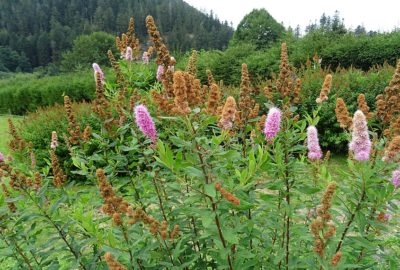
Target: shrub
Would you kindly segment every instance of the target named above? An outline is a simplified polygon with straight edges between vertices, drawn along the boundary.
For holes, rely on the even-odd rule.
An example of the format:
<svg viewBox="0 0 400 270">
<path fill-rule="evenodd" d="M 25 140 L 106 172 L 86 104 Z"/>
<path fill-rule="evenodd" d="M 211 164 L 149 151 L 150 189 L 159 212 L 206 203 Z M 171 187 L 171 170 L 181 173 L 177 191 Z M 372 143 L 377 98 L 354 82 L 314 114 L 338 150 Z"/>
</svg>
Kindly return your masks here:
<svg viewBox="0 0 400 270">
<path fill-rule="evenodd" d="M 32 144 L 34 154 L 36 155 L 37 168 L 43 168 L 47 166 L 49 161 L 48 158 L 50 146 L 49 142 L 53 130 L 57 132 L 60 146 L 57 150 L 57 154 L 60 158 L 60 161 L 68 175 L 70 175 L 70 171 L 72 164 L 69 158 L 69 154 L 63 135 L 68 135 L 67 129 L 68 123 L 64 107 L 61 105 L 56 105 L 46 108 L 39 108 L 36 112 L 28 114 L 18 126 L 19 133 L 23 140 Z M 82 130 L 88 125 L 89 125 L 95 129 L 100 129 L 100 121 L 92 114 L 91 103 L 74 103 L 73 108 L 77 121 Z M 20 157 L 19 161 L 26 160 L 31 160 L 29 156 L 14 153 L 15 157 Z"/>
</svg>

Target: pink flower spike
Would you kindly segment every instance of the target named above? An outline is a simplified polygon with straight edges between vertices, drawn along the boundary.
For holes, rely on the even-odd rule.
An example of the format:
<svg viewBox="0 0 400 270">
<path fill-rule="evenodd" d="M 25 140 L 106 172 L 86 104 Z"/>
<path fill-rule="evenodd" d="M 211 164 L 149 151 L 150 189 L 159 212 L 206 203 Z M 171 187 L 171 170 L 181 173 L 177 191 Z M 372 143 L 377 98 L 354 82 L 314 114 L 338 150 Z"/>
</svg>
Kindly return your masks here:
<svg viewBox="0 0 400 270">
<path fill-rule="evenodd" d="M 398 170 L 394 170 L 392 174 L 392 182 L 396 189 L 400 187 L 400 169 L 396 169 Z"/>
<path fill-rule="evenodd" d="M 147 52 L 143 52 L 142 59 L 142 60 L 144 64 L 148 64 L 149 62 L 149 56 Z"/>
<path fill-rule="evenodd" d="M 130 60 L 131 62 L 133 58 L 132 57 L 132 48 L 128 46 L 126 49 L 125 58 L 125 60 L 130 62 Z"/>
<path fill-rule="evenodd" d="M 366 117 L 361 110 L 357 110 L 354 115 L 353 120 L 352 140 L 349 145 L 349 149 L 353 151 L 355 160 L 362 161 L 369 160 L 370 156 L 371 144 L 369 137 Z"/>
<path fill-rule="evenodd" d="M 105 77 L 103 72 L 100 67 L 97 63 L 93 63 L 92 66 L 94 71 L 94 75 L 95 81 L 97 80 L 96 75 L 96 73 L 99 73 L 100 74 L 100 78 L 103 85 L 105 84 Z"/>
<path fill-rule="evenodd" d="M 279 109 L 274 107 L 269 110 L 265 124 L 264 131 L 264 133 L 268 142 L 271 142 L 278 132 L 280 128 L 281 114 L 280 110 Z"/>
<path fill-rule="evenodd" d="M 161 81 L 161 77 L 164 72 L 164 67 L 161 65 L 159 65 L 157 70 L 157 74 L 156 77 L 158 81 Z"/>
<path fill-rule="evenodd" d="M 5 159 L 4 155 L 2 155 L 4 154 L 0 152 L 0 162 L 3 162 Z"/>
<path fill-rule="evenodd" d="M 386 220 L 390 220 L 391 218 L 391 214 L 384 214 L 384 219 Z"/>
<path fill-rule="evenodd" d="M 308 154 L 308 158 L 311 160 L 316 160 L 321 159 L 322 155 L 322 152 L 319 143 L 318 136 L 318 132 L 315 126 L 309 126 L 307 129 L 307 140 Z"/>
<path fill-rule="evenodd" d="M 134 110 L 135 117 L 137 126 L 138 126 L 145 136 L 149 137 L 153 142 L 155 145 L 157 138 L 157 133 L 154 122 L 153 121 L 147 109 L 144 105 L 137 105 Z"/>
</svg>

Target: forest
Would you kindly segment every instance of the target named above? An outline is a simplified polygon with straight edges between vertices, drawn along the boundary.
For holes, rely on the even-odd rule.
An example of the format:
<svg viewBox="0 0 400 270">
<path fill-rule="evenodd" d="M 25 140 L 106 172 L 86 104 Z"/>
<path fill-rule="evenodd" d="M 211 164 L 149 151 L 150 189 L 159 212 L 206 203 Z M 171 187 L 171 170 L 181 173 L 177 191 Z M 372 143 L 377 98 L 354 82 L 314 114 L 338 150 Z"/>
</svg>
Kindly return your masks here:
<svg viewBox="0 0 400 270">
<path fill-rule="evenodd" d="M 72 47 L 74 39 L 80 35 L 101 31 L 108 33 L 114 36 L 126 30 L 126 22 L 133 16 L 137 22 L 142 22 L 136 25 L 135 30 L 139 39 L 144 41 L 143 46 L 146 46 L 147 31 L 143 23 L 146 16 L 152 14 L 157 21 L 167 43 L 171 50 L 186 51 L 192 49 L 222 49 L 226 48 L 233 32 L 233 28 L 226 21 L 222 22 L 212 14 L 205 14 L 200 12 L 181 0 L 123 0 L 119 1 L 109 0 L 38 0 L 2 0 L 0 4 L 0 71 L 30 71 L 37 66 L 45 66 L 51 63 L 59 63 L 64 52 Z"/>
</svg>

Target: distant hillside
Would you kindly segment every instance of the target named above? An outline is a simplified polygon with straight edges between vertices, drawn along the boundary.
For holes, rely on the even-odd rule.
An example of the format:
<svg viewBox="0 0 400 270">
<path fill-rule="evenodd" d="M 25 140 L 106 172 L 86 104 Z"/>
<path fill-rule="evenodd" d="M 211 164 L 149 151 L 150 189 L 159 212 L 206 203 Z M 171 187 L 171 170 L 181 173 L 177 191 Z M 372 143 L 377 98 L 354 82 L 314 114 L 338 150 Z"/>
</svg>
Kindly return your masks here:
<svg viewBox="0 0 400 270">
<path fill-rule="evenodd" d="M 81 34 L 86 34 L 96 31 L 104 31 L 114 34 L 118 34 L 125 31 L 130 17 L 133 16 L 135 20 L 135 29 L 141 41 L 145 43 L 148 39 L 145 24 L 145 17 L 150 14 L 154 17 L 161 33 L 166 40 L 170 49 L 185 51 L 192 48 L 219 49 L 226 47 L 233 31 L 226 21 L 222 23 L 212 15 L 207 15 L 197 10 L 181 0 L 0 0 L 0 55 L 6 55 L 6 60 L 0 61 L 0 71 L 20 69 L 27 69 L 31 67 L 44 66 L 51 62 L 58 62 L 61 58 L 61 53 L 70 48 L 74 39 Z M 8 58 L 11 53 L 17 60 Z"/>
</svg>

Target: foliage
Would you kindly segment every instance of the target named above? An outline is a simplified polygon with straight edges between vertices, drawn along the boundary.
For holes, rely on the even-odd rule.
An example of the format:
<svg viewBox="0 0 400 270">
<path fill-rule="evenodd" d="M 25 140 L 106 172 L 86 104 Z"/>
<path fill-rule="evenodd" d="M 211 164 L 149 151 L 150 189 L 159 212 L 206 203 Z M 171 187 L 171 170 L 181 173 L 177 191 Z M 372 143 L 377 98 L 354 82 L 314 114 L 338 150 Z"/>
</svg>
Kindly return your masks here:
<svg viewBox="0 0 400 270">
<path fill-rule="evenodd" d="M 257 49 L 265 48 L 278 41 L 285 31 L 285 28 L 279 23 L 264 9 L 254 9 L 242 19 L 237 28 L 234 34 L 233 39 L 233 43 L 249 43 L 255 45 Z"/>
<path fill-rule="evenodd" d="M 78 111 L 67 106 L 68 129 L 59 132 L 77 140 L 69 140 L 68 150 L 74 175 L 87 180 L 86 186 L 75 185 L 72 176 L 66 179 L 59 158 L 60 151 L 66 147 L 62 141 L 50 144 L 50 126 L 46 134 L 51 162 L 43 167 L 9 161 L 0 161 L 3 192 L 0 198 L 0 252 L 9 256 L 0 256 L 0 260 L 15 268 L 40 269 L 100 269 L 120 267 L 143 269 L 339 269 L 375 267 L 379 269 L 399 268 L 399 248 L 396 242 L 400 193 L 389 180 L 392 171 L 398 167 L 398 161 L 383 161 L 382 156 L 386 155 L 385 146 L 390 139 L 377 128 L 369 126 L 369 135 L 357 143 L 368 145 L 372 137 L 372 151 L 368 151 L 368 160 L 361 161 L 350 155 L 345 166 L 337 171 L 336 184 L 327 168 L 327 155 L 322 159 L 308 160 L 307 127 L 316 126 L 322 133 L 325 125 L 321 112 L 330 109 L 328 101 L 317 105 L 310 104 L 315 86 L 326 70 L 307 68 L 297 75 L 281 71 L 290 69 L 283 48 L 279 74 L 270 87 L 277 90 L 270 97 L 251 87 L 246 66 L 242 64 L 240 97 L 228 106 L 224 105 L 225 97 L 214 83 L 207 103 L 200 99 L 191 99 L 190 75 L 179 71 L 173 75 L 173 96 L 169 96 L 158 83 L 156 91 L 163 99 L 161 104 L 145 91 L 134 92 L 131 85 L 122 84 L 131 76 L 128 62 L 124 60 L 119 63 L 122 72 L 116 84 L 98 80 L 92 115 L 101 125 L 92 124 L 92 132 L 83 136 L 80 129 L 76 132 Z M 336 94 L 350 92 L 348 82 L 367 80 L 373 86 L 381 79 L 366 80 L 360 71 L 352 70 L 333 82 Z M 311 108 L 305 112 L 299 103 L 297 88 L 293 87 L 294 76 L 308 78 L 305 82 L 307 91 L 301 96 Z M 263 131 L 265 121 L 260 124 L 257 106 L 262 111 L 274 111 L 275 117 L 267 117 L 265 127 L 272 129 Z M 154 119 L 145 113 L 132 115 L 132 106 L 145 104 Z M 340 131 L 348 141 L 354 139 L 360 126 L 356 124 L 351 136 L 347 131 Z M 212 103 L 224 109 L 210 110 Z M 363 132 L 368 132 L 366 123 L 362 122 Z M 58 111 L 49 117 L 58 117 Z M 158 131 L 155 139 L 153 127 Z"/>
<path fill-rule="evenodd" d="M 348 69 L 338 69 L 333 73 L 329 70 L 311 67 L 299 70 L 299 72 L 302 83 L 301 102 L 299 106 L 303 115 L 313 110 L 316 106 L 315 101 L 318 96 L 325 77 L 330 72 L 333 77 L 333 82 L 330 95 L 326 105 L 320 110 L 320 141 L 322 146 L 337 153 L 345 153 L 347 150 L 347 137 L 340 131 L 342 130 L 337 122 L 335 112 L 336 98 L 343 98 L 348 106 L 349 112 L 354 113 L 357 109 L 357 99 L 359 94 L 365 94 L 367 103 L 371 110 L 375 110 L 375 97 L 382 92 L 388 84 L 394 72 L 394 68 L 388 65 L 383 65 L 385 66 L 372 68 L 367 72 L 352 68 Z"/>
<path fill-rule="evenodd" d="M 74 40 L 73 45 L 71 50 L 63 53 L 62 57 L 61 68 L 65 71 L 69 71 L 77 69 L 81 69 L 88 66 L 93 63 L 97 63 L 100 65 L 104 65 L 108 64 L 107 52 L 110 48 L 114 48 L 115 38 L 111 35 L 104 32 L 95 32 L 91 34 L 79 36 Z M 114 53 L 116 53 L 117 49 L 113 49 Z"/>
<path fill-rule="evenodd" d="M 12 50 L 8 47 L 0 46 L 0 72 L 10 72 L 21 71 L 26 72 L 31 71 L 31 67 L 28 59 L 24 53 L 23 52 L 20 56 L 16 51 Z"/>
<path fill-rule="evenodd" d="M 35 151 L 37 166 L 41 168 L 46 167 L 48 160 L 48 155 L 49 141 L 51 137 L 51 133 L 55 131 L 60 135 L 59 140 L 61 147 L 58 148 L 57 153 L 66 172 L 68 175 L 71 163 L 63 135 L 67 131 L 68 123 L 63 105 L 55 105 L 51 107 L 38 109 L 36 112 L 27 114 L 18 125 L 20 134 L 23 140 L 33 143 L 32 146 Z M 98 119 L 91 114 L 91 105 L 87 103 L 75 103 L 72 105 L 74 110 L 78 124 L 83 128 L 89 125 L 98 129 L 100 124 Z M 31 160 L 29 156 L 23 155 L 16 155 L 13 155 L 21 161 Z"/>
</svg>

